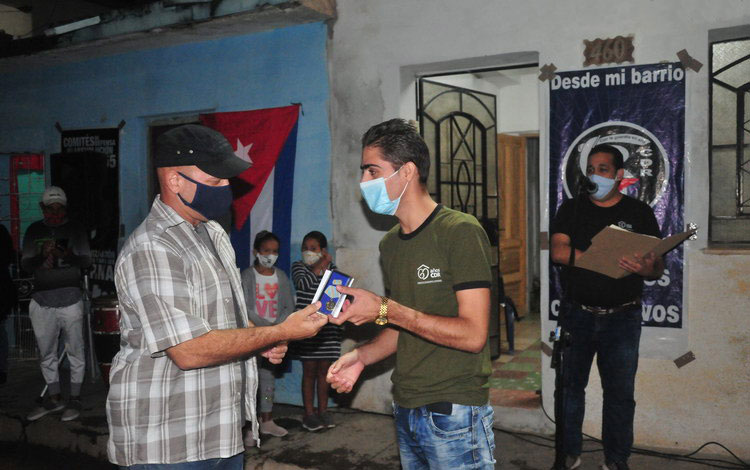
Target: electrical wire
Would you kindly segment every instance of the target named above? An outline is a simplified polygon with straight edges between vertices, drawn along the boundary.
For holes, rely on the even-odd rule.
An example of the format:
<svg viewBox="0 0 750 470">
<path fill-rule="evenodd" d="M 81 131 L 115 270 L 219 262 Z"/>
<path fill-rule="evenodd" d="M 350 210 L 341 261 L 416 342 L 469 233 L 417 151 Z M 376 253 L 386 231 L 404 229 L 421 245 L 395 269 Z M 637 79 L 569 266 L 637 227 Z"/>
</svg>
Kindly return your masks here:
<svg viewBox="0 0 750 470">
<path fill-rule="evenodd" d="M 694 463 L 709 466 L 715 468 L 731 470 L 743 470 L 750 469 L 750 465 L 735 454 L 728 448 L 719 442 L 710 441 L 703 444 L 695 450 L 686 454 L 676 454 L 634 447 L 630 450 L 636 454 L 673 460 Z M 524 432 L 512 431 L 493 426 L 493 429 L 510 435 L 520 440 L 546 448 L 555 449 L 555 438 Z M 738 462 L 715 458 L 710 458 L 694 457 L 694 455 L 710 445 L 714 445 L 723 449 L 734 458 Z M 601 444 L 601 440 L 587 434 L 581 433 L 585 437 L 584 442 L 590 442 Z M 554 419 L 547 412 L 542 402 L 541 408 L 544 414 L 547 419 L 555 425 Z M 588 453 L 603 452 L 602 448 L 594 449 L 582 450 L 582 453 Z M 552 442 L 552 444 L 548 444 L 540 441 Z"/>
</svg>

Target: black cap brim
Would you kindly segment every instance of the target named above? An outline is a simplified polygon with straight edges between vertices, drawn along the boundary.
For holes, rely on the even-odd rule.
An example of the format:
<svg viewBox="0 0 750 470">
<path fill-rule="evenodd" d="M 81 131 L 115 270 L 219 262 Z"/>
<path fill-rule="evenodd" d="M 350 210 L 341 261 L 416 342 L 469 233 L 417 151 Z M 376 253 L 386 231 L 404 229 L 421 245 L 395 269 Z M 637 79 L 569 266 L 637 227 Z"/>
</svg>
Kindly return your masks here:
<svg viewBox="0 0 750 470">
<path fill-rule="evenodd" d="M 199 169 L 212 176 L 224 179 L 232 178 L 237 176 L 251 167 L 251 163 L 235 156 L 220 159 L 219 160 L 197 163 L 196 165 Z"/>
<path fill-rule="evenodd" d="M 224 179 L 234 177 L 251 167 L 251 162 L 238 157 L 225 137 L 217 131 L 206 126 L 194 124 L 187 124 L 168 130 L 157 138 L 154 162 L 156 167 L 195 166 L 211 176 Z"/>
</svg>

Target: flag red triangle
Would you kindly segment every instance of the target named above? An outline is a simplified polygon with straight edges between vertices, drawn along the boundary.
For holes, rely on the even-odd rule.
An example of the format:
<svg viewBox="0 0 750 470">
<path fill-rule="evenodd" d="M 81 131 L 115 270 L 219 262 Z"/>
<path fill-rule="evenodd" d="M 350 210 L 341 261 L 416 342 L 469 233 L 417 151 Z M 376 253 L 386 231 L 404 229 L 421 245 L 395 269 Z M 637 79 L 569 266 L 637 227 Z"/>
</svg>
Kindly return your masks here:
<svg viewBox="0 0 750 470">
<path fill-rule="evenodd" d="M 249 111 L 227 112 L 200 115 L 201 122 L 223 134 L 237 152 L 241 154 L 246 152 L 252 162 L 252 166 L 237 177 L 237 183 L 232 185 L 235 191 L 233 205 L 235 228 L 240 229 L 249 215 L 275 165 L 281 151 L 293 127 L 297 123 L 299 105 Z"/>
</svg>

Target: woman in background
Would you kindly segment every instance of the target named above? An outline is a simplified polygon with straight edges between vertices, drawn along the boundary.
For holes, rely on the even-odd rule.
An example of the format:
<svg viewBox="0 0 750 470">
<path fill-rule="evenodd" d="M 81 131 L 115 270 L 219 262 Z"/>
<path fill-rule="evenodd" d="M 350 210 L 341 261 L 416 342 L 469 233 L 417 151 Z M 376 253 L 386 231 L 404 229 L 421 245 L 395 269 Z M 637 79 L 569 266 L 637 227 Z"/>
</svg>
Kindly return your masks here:
<svg viewBox="0 0 750 470">
<path fill-rule="evenodd" d="M 290 282 L 285 273 L 274 266 L 279 254 L 280 239 L 270 231 L 261 231 L 256 235 L 253 246 L 253 253 L 255 257 L 254 265 L 242 271 L 242 281 L 249 319 L 257 326 L 267 326 L 280 323 L 295 310 Z M 272 413 L 275 385 L 275 373 L 276 365 L 272 364 L 264 357 L 258 356 L 258 374 L 259 380 L 258 395 L 260 418 L 260 433 L 280 437 L 284 436 L 289 432 L 272 420 Z"/>
<path fill-rule="evenodd" d="M 291 344 L 292 356 L 302 361 L 303 367 L 302 390 L 304 409 L 303 427 L 309 431 L 316 431 L 325 427 L 330 428 L 335 426 L 327 410 L 329 385 L 326 381 L 326 376 L 329 366 L 340 357 L 342 330 L 340 326 L 328 323 L 319 332 L 316 336 Z M 306 306 L 310 304 L 326 269 L 337 269 L 327 249 L 327 239 L 321 232 L 311 231 L 302 240 L 302 260 L 292 263 L 292 277 L 296 290 L 296 306 Z M 313 405 L 317 389 L 317 410 Z"/>
</svg>

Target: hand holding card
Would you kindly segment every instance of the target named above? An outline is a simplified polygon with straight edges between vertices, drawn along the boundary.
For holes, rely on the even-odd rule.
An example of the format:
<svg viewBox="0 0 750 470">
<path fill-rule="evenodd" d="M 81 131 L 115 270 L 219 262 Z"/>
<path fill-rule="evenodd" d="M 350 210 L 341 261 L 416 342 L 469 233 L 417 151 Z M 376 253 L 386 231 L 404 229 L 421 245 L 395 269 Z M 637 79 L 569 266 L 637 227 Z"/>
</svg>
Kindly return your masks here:
<svg viewBox="0 0 750 470">
<path fill-rule="evenodd" d="M 318 311 L 323 314 L 330 315 L 335 318 L 338 317 L 347 295 L 339 293 L 336 287 L 342 285 L 349 287 L 353 284 L 354 279 L 350 276 L 339 271 L 333 270 L 326 270 L 322 278 L 314 297 L 313 302 L 320 301 L 322 306 Z"/>
</svg>

